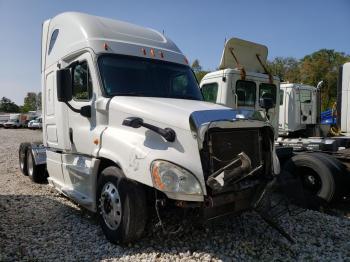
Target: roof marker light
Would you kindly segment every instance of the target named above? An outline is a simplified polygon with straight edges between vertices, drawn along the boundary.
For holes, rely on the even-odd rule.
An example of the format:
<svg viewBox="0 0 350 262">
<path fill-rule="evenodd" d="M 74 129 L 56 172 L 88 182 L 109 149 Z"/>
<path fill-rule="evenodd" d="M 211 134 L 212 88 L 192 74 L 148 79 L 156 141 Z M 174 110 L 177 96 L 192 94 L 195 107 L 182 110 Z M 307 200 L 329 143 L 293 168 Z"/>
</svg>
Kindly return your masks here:
<svg viewBox="0 0 350 262">
<path fill-rule="evenodd" d="M 141 50 L 144 55 L 146 55 L 146 50 L 147 49 L 143 48 Z"/>
<path fill-rule="evenodd" d="M 189 64 L 189 63 L 186 57 L 184 57 L 184 60 L 187 65 Z"/>
<path fill-rule="evenodd" d="M 105 42 L 103 46 L 106 51 L 110 48 L 109 47 L 107 43 L 106 44 Z"/>
<path fill-rule="evenodd" d="M 156 56 L 155 55 L 154 49 L 151 49 L 150 52 L 152 57 Z"/>
</svg>

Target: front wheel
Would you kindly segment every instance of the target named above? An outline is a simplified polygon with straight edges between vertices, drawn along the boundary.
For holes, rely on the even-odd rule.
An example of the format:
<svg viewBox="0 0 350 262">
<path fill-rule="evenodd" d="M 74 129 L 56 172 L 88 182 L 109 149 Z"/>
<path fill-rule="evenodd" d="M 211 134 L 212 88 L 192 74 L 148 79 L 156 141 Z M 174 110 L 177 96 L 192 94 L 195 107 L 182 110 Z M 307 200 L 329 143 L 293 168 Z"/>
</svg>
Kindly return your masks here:
<svg viewBox="0 0 350 262">
<path fill-rule="evenodd" d="M 140 184 L 126 179 L 122 171 L 118 167 L 111 166 L 103 170 L 98 181 L 97 194 L 98 215 L 102 229 L 107 239 L 111 242 L 116 244 L 127 243 L 131 242 L 140 238 L 144 230 L 147 218 L 146 205 L 146 199 L 144 190 Z"/>
</svg>

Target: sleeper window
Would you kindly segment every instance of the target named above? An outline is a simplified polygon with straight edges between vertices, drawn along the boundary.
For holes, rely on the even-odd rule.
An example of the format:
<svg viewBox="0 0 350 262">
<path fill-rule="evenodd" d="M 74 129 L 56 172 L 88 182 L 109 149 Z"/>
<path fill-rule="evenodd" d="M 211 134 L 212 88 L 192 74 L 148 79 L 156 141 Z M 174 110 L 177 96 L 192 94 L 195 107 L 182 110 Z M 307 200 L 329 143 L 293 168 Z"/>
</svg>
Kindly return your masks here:
<svg viewBox="0 0 350 262">
<path fill-rule="evenodd" d="M 51 37 L 49 45 L 48 54 L 50 54 L 53 48 L 57 38 L 59 31 L 58 29 L 55 29 L 52 34 Z"/>
<path fill-rule="evenodd" d="M 73 70 L 73 88 L 72 92 L 74 100 L 90 100 L 92 93 L 92 83 L 91 78 L 88 67 L 87 62 L 82 62 L 74 67 Z"/>
</svg>

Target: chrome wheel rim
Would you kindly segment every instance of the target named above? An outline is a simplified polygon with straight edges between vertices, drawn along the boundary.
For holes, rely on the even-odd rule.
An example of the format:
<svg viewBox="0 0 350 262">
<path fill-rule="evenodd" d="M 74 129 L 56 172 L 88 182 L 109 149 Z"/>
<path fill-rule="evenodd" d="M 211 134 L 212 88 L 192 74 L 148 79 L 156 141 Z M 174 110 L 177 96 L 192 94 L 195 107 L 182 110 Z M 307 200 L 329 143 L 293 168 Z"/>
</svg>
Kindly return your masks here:
<svg viewBox="0 0 350 262">
<path fill-rule="evenodd" d="M 106 225 L 112 230 L 116 230 L 119 226 L 121 221 L 122 215 L 122 210 L 120 196 L 118 191 L 116 187 L 111 182 L 107 182 L 104 186 L 101 192 L 99 203 L 100 205 L 100 212 L 103 218 Z"/>
<path fill-rule="evenodd" d="M 28 151 L 27 160 L 27 165 L 28 175 L 31 176 L 33 175 L 33 161 L 32 156 L 30 152 L 31 151 Z"/>
</svg>

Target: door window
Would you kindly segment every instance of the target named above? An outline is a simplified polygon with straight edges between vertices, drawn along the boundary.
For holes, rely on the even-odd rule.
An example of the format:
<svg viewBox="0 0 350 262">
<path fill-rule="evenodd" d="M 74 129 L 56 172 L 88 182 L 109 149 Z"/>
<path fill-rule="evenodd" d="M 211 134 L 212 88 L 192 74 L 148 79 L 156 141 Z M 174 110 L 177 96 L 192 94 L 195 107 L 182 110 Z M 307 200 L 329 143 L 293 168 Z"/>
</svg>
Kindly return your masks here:
<svg viewBox="0 0 350 262">
<path fill-rule="evenodd" d="M 259 87 L 259 98 L 271 98 L 274 104 L 276 104 L 276 96 L 277 90 L 276 85 L 272 84 L 265 83 L 261 83 Z"/>
<path fill-rule="evenodd" d="M 216 83 L 207 83 L 209 84 L 204 84 L 201 89 L 202 91 L 203 96 L 205 101 L 210 102 L 216 103 L 218 91 L 218 84 Z"/>
<path fill-rule="evenodd" d="M 280 90 L 280 105 L 283 105 L 284 95 L 284 91 L 282 90 Z"/>
<path fill-rule="evenodd" d="M 85 62 L 80 63 L 73 67 L 73 74 L 72 72 L 73 80 L 73 88 L 72 93 L 74 100 L 90 100 L 90 99 L 92 95 L 92 83 L 91 76 L 89 72 L 88 65 L 86 61 L 83 61 Z"/>
<path fill-rule="evenodd" d="M 311 103 L 311 91 L 307 90 L 300 90 L 300 102 L 303 103 Z"/>
<path fill-rule="evenodd" d="M 236 93 L 238 101 L 237 100 L 237 105 L 240 106 L 246 106 L 253 107 L 255 106 L 256 96 L 256 86 L 255 82 L 250 81 L 238 80 L 236 83 Z"/>
</svg>

